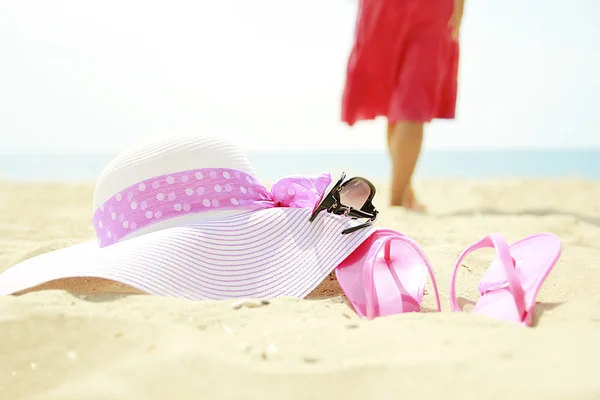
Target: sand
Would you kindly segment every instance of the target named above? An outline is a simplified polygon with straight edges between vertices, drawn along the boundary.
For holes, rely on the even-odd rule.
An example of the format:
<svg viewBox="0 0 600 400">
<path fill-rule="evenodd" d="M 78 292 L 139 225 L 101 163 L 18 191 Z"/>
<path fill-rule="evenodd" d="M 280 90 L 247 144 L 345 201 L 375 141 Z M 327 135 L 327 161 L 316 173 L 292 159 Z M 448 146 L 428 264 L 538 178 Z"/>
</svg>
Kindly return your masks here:
<svg viewBox="0 0 600 400">
<path fill-rule="evenodd" d="M 331 298 L 312 300 L 280 298 L 263 307 L 233 309 L 233 301 L 195 302 L 142 295 L 82 295 L 59 290 L 46 290 L 20 296 L 0 298 L 0 400 L 25 399 L 241 399 L 431 399 L 600 399 L 600 379 L 598 364 L 600 357 L 600 182 L 570 179 L 558 180 L 425 181 L 416 186 L 432 210 L 426 216 L 386 207 L 385 185 L 378 185 L 377 203 L 383 214 L 377 225 L 393 228 L 413 237 L 423 246 L 435 269 L 443 305 L 443 313 L 429 312 L 435 304 L 430 288 L 421 313 L 403 314 L 371 321 L 360 320 L 333 289 Z M 481 251 L 468 258 L 459 275 L 458 293 L 466 304 L 464 313 L 448 312 L 449 275 L 460 251 L 489 232 L 502 232 L 510 242 L 544 230 L 559 235 L 564 245 L 563 255 L 539 293 L 535 328 L 527 328 L 468 313 L 477 297 L 476 285 L 493 257 L 493 251 Z M 90 224 L 92 185 L 22 184 L 0 182 L 0 272 L 21 259 L 94 238 Z"/>
</svg>

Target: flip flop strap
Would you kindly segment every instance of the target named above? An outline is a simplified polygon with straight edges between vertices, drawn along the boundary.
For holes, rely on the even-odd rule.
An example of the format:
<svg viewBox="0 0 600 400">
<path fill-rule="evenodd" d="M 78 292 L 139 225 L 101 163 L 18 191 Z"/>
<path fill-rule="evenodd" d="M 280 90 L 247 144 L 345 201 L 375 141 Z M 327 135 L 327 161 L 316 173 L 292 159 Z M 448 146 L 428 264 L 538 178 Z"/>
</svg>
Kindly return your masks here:
<svg viewBox="0 0 600 400">
<path fill-rule="evenodd" d="M 495 248 L 497 253 L 498 258 L 505 270 L 508 283 L 508 288 L 513 297 L 521 318 L 525 312 L 525 305 L 524 292 L 520 283 L 519 279 L 516 274 L 514 261 L 510 253 L 510 249 L 502 235 L 498 234 L 491 234 L 470 246 L 461 253 L 455 265 L 451 279 L 450 288 L 450 303 L 452 311 L 461 311 L 457 301 L 456 292 L 456 278 L 457 272 L 463 260 L 472 252 L 479 249 L 488 248 Z"/>
<path fill-rule="evenodd" d="M 378 255 L 383 250 L 385 259 L 390 259 L 391 248 L 391 244 L 394 240 L 406 242 L 419 254 L 428 271 L 428 273 L 432 281 L 433 289 L 435 294 L 436 300 L 437 311 L 441 311 L 441 305 L 437 285 L 432 267 L 424 253 L 420 250 L 419 246 L 415 242 L 403 235 L 394 233 L 390 233 L 390 235 L 377 240 L 370 249 L 363 268 L 363 279 L 366 302 L 366 315 L 369 320 L 375 318 L 375 307 L 374 296 L 375 292 L 374 277 L 374 265 Z"/>
</svg>

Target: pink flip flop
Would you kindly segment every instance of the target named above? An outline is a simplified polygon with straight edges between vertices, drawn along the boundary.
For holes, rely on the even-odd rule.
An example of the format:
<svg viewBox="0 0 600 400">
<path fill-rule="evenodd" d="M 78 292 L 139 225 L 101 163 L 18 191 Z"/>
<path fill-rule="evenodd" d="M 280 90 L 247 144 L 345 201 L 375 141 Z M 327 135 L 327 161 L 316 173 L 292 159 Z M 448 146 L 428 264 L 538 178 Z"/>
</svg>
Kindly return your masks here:
<svg viewBox="0 0 600 400">
<path fill-rule="evenodd" d="M 419 245 L 413 240 L 393 230 L 381 229 L 374 233 L 341 264 L 336 269 L 336 276 L 339 284 L 358 315 L 369 319 L 406 312 L 418 312 L 423 299 L 425 285 L 427 281 L 427 273 L 431 277 L 437 303 L 437 311 L 441 310 L 439 296 L 435 279 L 431 266 Z"/>
<path fill-rule="evenodd" d="M 457 301 L 455 283 L 457 271 L 463 259 L 474 250 L 485 248 L 495 248 L 497 252 L 497 258 L 487 270 L 478 286 L 478 290 L 481 296 L 472 312 L 507 321 L 519 323 L 528 326 L 532 325 L 536 297 L 544 281 L 560 257 L 562 249 L 560 238 L 547 232 L 528 237 L 508 246 L 503 236 L 499 234 L 492 234 L 475 243 L 466 249 L 459 257 L 455 265 L 450 285 L 450 302 L 452 311 L 461 311 Z"/>
</svg>

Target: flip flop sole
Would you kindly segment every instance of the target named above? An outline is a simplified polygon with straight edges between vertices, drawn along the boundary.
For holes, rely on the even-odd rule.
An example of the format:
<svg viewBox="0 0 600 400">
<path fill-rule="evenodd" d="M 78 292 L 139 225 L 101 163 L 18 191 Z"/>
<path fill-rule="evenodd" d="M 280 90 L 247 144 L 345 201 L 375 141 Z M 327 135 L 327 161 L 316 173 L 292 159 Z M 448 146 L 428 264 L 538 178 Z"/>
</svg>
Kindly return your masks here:
<svg viewBox="0 0 600 400">
<path fill-rule="evenodd" d="M 545 280 L 557 262 L 561 254 L 562 250 L 560 239 L 553 234 L 543 233 L 525 238 L 509 246 L 510 253 L 515 263 L 515 272 L 524 292 L 525 311 L 524 315 L 519 315 L 512 293 L 509 291 L 504 267 L 498 259 L 494 260 L 477 287 L 482 296 L 472 312 L 511 322 L 519 322 L 528 326 L 532 323 L 536 297 Z"/>
</svg>

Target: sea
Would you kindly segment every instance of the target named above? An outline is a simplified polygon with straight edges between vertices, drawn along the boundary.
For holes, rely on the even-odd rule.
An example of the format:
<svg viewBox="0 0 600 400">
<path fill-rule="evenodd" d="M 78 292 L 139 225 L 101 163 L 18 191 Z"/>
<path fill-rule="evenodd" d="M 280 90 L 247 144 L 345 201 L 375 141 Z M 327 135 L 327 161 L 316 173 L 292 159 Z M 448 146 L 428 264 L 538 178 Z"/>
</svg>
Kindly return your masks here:
<svg viewBox="0 0 600 400">
<path fill-rule="evenodd" d="M 587 150 L 450 150 L 446 151 L 436 150 L 425 151 L 420 158 L 416 174 L 416 178 L 457 178 L 462 179 L 511 178 L 581 178 L 595 180 L 600 180 L 600 149 Z M 379 182 L 389 179 L 391 166 L 388 153 L 372 151 L 344 152 L 283 152 L 250 152 L 248 156 L 254 165 L 260 179 L 271 181 L 283 176 L 328 171 L 336 174 L 342 171 L 354 176 L 358 175 Z M 61 182 L 94 181 L 104 167 L 115 155 L 111 153 L 30 153 L 12 154 L 0 154 L 0 179 L 35 182 Z"/>
</svg>

